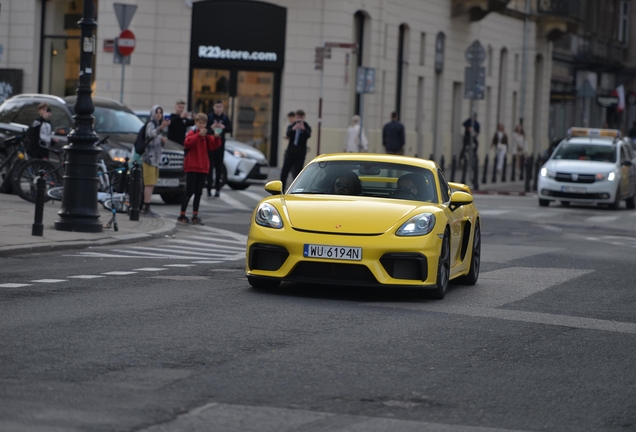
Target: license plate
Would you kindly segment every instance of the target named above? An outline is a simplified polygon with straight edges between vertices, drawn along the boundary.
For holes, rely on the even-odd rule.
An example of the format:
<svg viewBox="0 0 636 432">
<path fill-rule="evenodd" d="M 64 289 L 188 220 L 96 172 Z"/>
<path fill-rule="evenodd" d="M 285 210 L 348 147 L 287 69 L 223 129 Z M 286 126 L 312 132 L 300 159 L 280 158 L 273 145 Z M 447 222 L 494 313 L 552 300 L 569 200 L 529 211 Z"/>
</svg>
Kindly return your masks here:
<svg viewBox="0 0 636 432">
<path fill-rule="evenodd" d="M 259 167 L 259 174 L 266 175 L 268 174 L 269 169 L 270 168 L 266 166 L 263 166 Z"/>
<path fill-rule="evenodd" d="M 156 185 L 157 186 L 178 187 L 179 185 L 179 179 L 177 178 L 159 178 Z"/>
<path fill-rule="evenodd" d="M 587 192 L 586 188 L 582 187 L 575 187 L 563 186 L 562 188 L 562 192 L 569 193 L 585 194 Z"/>
<path fill-rule="evenodd" d="M 304 244 L 304 257 L 311 258 L 336 259 L 339 260 L 362 260 L 362 248 L 356 247 L 350 247 L 332 246 L 322 245 Z"/>
</svg>

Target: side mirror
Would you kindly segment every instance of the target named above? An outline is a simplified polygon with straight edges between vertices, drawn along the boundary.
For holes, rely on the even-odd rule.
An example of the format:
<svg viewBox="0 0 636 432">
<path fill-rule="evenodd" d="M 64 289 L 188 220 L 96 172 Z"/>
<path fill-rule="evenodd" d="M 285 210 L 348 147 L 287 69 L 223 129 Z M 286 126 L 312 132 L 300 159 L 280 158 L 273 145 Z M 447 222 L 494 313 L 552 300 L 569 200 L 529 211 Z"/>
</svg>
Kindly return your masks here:
<svg viewBox="0 0 636 432">
<path fill-rule="evenodd" d="M 282 181 L 278 180 L 274 180 L 276 181 L 271 181 L 267 183 L 264 187 L 266 191 L 270 193 L 272 195 L 277 195 L 282 194 Z"/>
<path fill-rule="evenodd" d="M 456 191 L 452 193 L 450 205 L 451 211 L 455 211 L 458 208 L 465 205 L 470 204 L 474 202 L 473 196 L 471 194 L 461 191 Z"/>
<path fill-rule="evenodd" d="M 65 136 L 69 133 L 68 132 L 65 127 L 58 127 L 60 128 L 56 128 L 54 132 L 55 135 L 64 136 Z"/>
</svg>

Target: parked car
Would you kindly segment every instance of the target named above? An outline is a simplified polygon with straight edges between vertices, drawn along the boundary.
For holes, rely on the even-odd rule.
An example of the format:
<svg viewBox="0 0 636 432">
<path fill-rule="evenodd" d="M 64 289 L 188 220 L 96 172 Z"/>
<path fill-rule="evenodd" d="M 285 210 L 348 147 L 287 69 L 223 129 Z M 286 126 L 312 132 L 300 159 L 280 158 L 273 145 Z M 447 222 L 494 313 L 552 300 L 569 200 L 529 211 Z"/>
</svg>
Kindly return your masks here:
<svg viewBox="0 0 636 432">
<path fill-rule="evenodd" d="M 269 164 L 264 154 L 259 150 L 249 145 L 228 137 L 225 142 L 224 169 L 222 176 L 222 181 L 223 185 L 227 184 L 231 188 L 235 190 L 243 190 L 254 184 L 260 185 L 264 185 L 267 181 L 269 170 Z M 134 112 L 142 121 L 147 122 L 149 118 L 149 111 L 135 110 Z M 173 145 L 179 145 L 176 143 L 172 142 Z"/>
<path fill-rule="evenodd" d="M 61 148 L 68 144 L 67 136 L 73 125 L 74 106 L 76 101 L 76 96 L 60 97 L 42 94 L 21 94 L 6 100 L 0 107 L 0 135 L 8 137 L 24 131 L 38 115 L 37 107 L 42 102 L 48 102 L 52 111 L 51 123 L 54 132 L 59 141 L 54 147 Z M 101 139 L 108 136 L 108 140 L 101 146 L 103 159 L 109 169 L 114 169 L 131 156 L 132 148 L 137 135 L 144 123 L 126 106 L 114 100 L 101 97 L 93 97 L 95 122 L 94 126 L 97 136 Z M 184 156 L 183 147 L 168 140 L 165 145 L 160 168 L 160 176 L 154 192 L 160 195 L 165 202 L 171 204 L 180 203 L 185 193 L 185 176 L 183 170 L 183 162 Z M 7 154 L 7 150 L 0 141 L 0 157 Z"/>
</svg>

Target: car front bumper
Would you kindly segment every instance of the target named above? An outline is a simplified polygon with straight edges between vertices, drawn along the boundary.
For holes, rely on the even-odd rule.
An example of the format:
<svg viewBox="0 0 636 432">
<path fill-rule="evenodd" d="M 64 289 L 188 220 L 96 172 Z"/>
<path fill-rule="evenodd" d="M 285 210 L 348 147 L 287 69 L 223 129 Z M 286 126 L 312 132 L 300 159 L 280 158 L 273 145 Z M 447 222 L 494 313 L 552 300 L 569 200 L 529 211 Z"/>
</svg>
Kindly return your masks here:
<svg viewBox="0 0 636 432">
<path fill-rule="evenodd" d="M 269 172 L 269 166 L 266 161 L 260 161 L 250 158 L 236 158 L 226 162 L 225 165 L 227 173 L 227 179 L 228 183 L 266 184 Z"/>
<path fill-rule="evenodd" d="M 586 203 L 599 204 L 606 204 L 615 202 L 618 185 L 617 181 L 598 181 L 594 183 L 569 183 L 557 181 L 551 178 L 540 176 L 538 180 L 537 189 L 537 194 L 540 199 Z"/>
<path fill-rule="evenodd" d="M 398 237 L 392 232 L 374 236 L 340 235 L 300 232 L 288 227 L 280 229 L 266 228 L 252 223 L 248 238 L 246 254 L 246 272 L 248 276 L 286 281 L 346 285 L 417 287 L 434 287 L 436 283 L 438 260 L 442 242 L 435 230 L 427 235 L 412 237 Z M 362 259 L 357 261 L 330 259 L 308 258 L 304 256 L 304 244 L 362 248 Z"/>
</svg>

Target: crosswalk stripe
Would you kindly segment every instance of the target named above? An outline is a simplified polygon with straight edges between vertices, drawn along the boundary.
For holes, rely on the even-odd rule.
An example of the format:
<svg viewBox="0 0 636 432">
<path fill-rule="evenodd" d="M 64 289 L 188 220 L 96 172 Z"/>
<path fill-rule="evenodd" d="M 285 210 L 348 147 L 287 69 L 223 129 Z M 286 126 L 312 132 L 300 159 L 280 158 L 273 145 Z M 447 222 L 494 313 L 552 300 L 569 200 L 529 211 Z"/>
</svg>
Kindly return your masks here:
<svg viewBox="0 0 636 432">
<path fill-rule="evenodd" d="M 175 239 L 170 239 L 171 244 L 172 243 L 189 244 L 187 245 L 199 246 L 204 247 L 209 246 L 209 243 L 205 243 L 187 240 Z"/>
<path fill-rule="evenodd" d="M 108 275 L 130 275 L 138 273 L 134 271 L 112 271 L 110 272 L 106 272 L 101 274 Z"/>
<path fill-rule="evenodd" d="M 174 259 L 192 259 L 196 257 L 186 257 L 182 255 L 176 255 L 164 254 L 144 252 L 127 250 L 113 250 L 119 252 L 129 253 L 135 255 L 139 255 L 147 257 L 157 258 Z M 201 258 L 205 258 L 210 255 L 203 255 L 199 254 L 198 257 Z"/>
<path fill-rule="evenodd" d="M 55 283 L 66 282 L 69 280 L 61 279 L 42 279 L 38 280 L 33 280 L 29 282 L 40 283 Z"/>
<path fill-rule="evenodd" d="M 23 287 L 30 286 L 33 284 L 17 283 L 3 283 L 5 284 L 0 284 L 0 287 L 3 288 L 18 288 Z"/>
<path fill-rule="evenodd" d="M 239 209 L 250 211 L 252 211 L 254 207 L 249 207 L 244 204 L 240 201 L 230 196 L 226 193 L 224 193 L 218 198 L 229 205 L 234 208 Z"/>
<path fill-rule="evenodd" d="M 257 194 L 256 193 L 245 190 L 241 191 L 238 192 L 243 195 L 253 199 L 258 202 L 260 202 L 266 195 L 262 196 Z"/>
<path fill-rule="evenodd" d="M 143 271 L 150 272 L 159 271 L 168 270 L 164 268 L 139 268 L 137 269 L 132 269 L 135 271 Z"/>
<path fill-rule="evenodd" d="M 239 233 L 234 232 L 206 226 L 202 226 L 202 230 L 209 231 L 221 236 L 226 237 L 232 238 L 244 244 L 248 243 L 247 242 L 247 236 Z"/>
<path fill-rule="evenodd" d="M 167 264 L 163 266 L 166 267 L 172 267 L 181 268 L 194 267 L 194 265 L 192 264 Z"/>
<path fill-rule="evenodd" d="M 197 247 L 178 245 L 180 244 L 170 244 L 168 245 L 162 245 L 163 247 L 171 249 L 178 249 L 200 251 L 213 251 L 226 250 L 230 251 L 235 250 L 240 250 L 244 251 L 246 247 L 237 247 L 221 245 L 201 246 Z"/>
<path fill-rule="evenodd" d="M 67 278 L 84 279 L 89 279 L 102 278 L 105 276 L 101 275 L 76 275 L 72 276 L 67 276 Z"/>
<path fill-rule="evenodd" d="M 175 253 L 185 254 L 202 255 L 202 251 L 204 255 L 211 254 L 215 254 L 215 252 L 223 252 L 213 249 L 207 249 L 193 248 L 183 247 L 174 245 L 172 246 L 166 246 L 161 248 L 145 247 L 138 246 L 133 249 L 139 249 L 153 251 Z M 219 253 L 220 256 L 224 256 L 227 254 Z M 235 252 L 233 251 L 227 251 L 230 252 Z"/>
<path fill-rule="evenodd" d="M 243 246 L 245 245 L 245 242 L 238 241 L 234 239 L 230 240 L 217 237 L 209 237 L 211 244 L 219 242 L 224 243 L 230 243 L 239 244 Z M 186 238 L 197 240 L 201 240 L 201 236 L 187 236 Z"/>
</svg>

